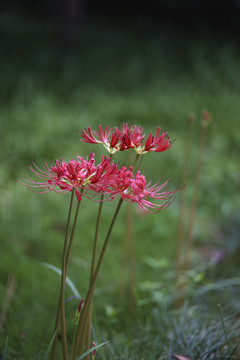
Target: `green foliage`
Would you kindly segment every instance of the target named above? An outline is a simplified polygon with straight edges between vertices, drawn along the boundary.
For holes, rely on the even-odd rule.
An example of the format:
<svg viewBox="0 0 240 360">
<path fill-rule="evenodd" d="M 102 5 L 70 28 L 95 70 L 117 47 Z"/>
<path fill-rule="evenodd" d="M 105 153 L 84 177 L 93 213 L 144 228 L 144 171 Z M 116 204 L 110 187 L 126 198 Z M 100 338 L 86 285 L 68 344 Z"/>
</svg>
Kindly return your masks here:
<svg viewBox="0 0 240 360">
<path fill-rule="evenodd" d="M 143 360 L 147 359 L 152 360 L 158 359 L 167 360 L 171 360 L 173 354 L 176 354 L 188 357 L 192 360 L 227 359 L 238 359 L 240 352 L 238 330 L 236 323 L 233 318 L 224 318 L 224 322 L 228 336 L 229 347 L 228 349 L 221 322 L 218 317 L 208 314 L 203 308 L 186 306 L 179 315 L 166 312 L 163 314 L 158 307 L 151 308 L 142 323 L 134 324 L 131 328 L 125 329 L 123 333 L 115 333 L 111 345 L 111 355 L 108 359 L 112 359 L 121 360 L 119 359 Z"/>
</svg>

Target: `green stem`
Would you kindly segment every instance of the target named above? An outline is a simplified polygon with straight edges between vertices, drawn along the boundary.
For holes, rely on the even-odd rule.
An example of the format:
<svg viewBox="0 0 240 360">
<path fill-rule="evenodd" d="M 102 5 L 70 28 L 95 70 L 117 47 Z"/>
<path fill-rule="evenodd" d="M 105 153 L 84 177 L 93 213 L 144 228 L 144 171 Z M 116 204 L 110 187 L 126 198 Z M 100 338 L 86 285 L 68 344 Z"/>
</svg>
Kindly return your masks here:
<svg viewBox="0 0 240 360">
<path fill-rule="evenodd" d="M 91 286 L 91 282 L 93 278 L 96 262 L 97 248 L 99 232 L 101 216 L 102 212 L 103 202 L 104 196 L 102 193 L 100 200 L 97 218 L 96 228 L 95 232 L 93 248 L 92 259 L 91 267 L 90 282 L 89 286 Z M 89 314 L 88 325 L 87 336 L 86 345 L 87 343 L 87 348 L 90 348 L 91 337 L 91 333 L 92 313 L 92 298 L 90 302 Z M 89 360 L 90 356 L 90 354 L 87 355 L 87 360 Z"/>
<path fill-rule="evenodd" d="M 79 354 L 83 353 L 85 343 L 86 335 L 86 325 L 85 321 L 87 317 L 91 300 L 92 299 L 96 283 L 96 282 L 99 272 L 104 256 L 114 225 L 120 209 L 123 201 L 123 199 L 120 199 L 111 222 L 106 238 L 102 248 L 96 268 L 92 278 L 91 284 L 88 291 L 87 295 L 85 299 L 84 306 L 81 312 L 80 318 L 77 329 L 72 358 L 71 360 L 75 360 L 78 352 L 79 342 L 81 337 L 80 347 L 80 351 Z"/>
<path fill-rule="evenodd" d="M 76 227 L 78 215 L 80 203 L 82 202 L 78 201 L 76 211 L 71 234 L 68 247 L 66 258 L 66 273 L 68 268 L 69 262 L 69 261 L 71 253 L 72 246 L 74 238 Z"/>
<path fill-rule="evenodd" d="M 133 166 L 133 171 L 135 167 L 137 162 L 140 155 L 138 154 L 136 154 L 136 157 L 134 162 L 132 166 Z M 140 163 L 141 165 L 141 162 Z"/>
<path fill-rule="evenodd" d="M 94 274 L 96 261 L 97 248 L 98 238 L 99 232 L 100 222 L 102 211 L 104 195 L 101 195 L 101 199 L 100 200 L 98 213 L 96 227 L 94 241 L 93 251 L 92 258 L 91 268 L 90 283 L 92 279 Z"/>
<path fill-rule="evenodd" d="M 71 251 L 74 237 L 76 228 L 78 213 L 79 211 L 80 201 L 78 201 L 76 210 L 75 215 L 74 221 L 72 226 L 72 230 L 69 242 L 68 249 L 66 250 L 65 248 L 64 263 L 62 268 L 62 272 L 64 275 L 64 277 L 62 277 L 62 290 L 61 297 L 62 295 L 61 306 L 61 322 L 62 336 L 62 340 L 63 352 L 64 360 L 68 360 L 67 338 L 66 329 L 65 308 L 65 282 Z"/>
<path fill-rule="evenodd" d="M 62 287 L 62 283 L 66 281 L 65 280 L 62 272 L 61 277 L 61 287 L 59 299 L 57 312 L 55 324 L 54 333 L 56 333 L 55 336 L 52 348 L 52 351 L 51 360 L 55 360 L 56 356 L 57 341 L 58 337 L 58 332 L 60 317 L 61 312 L 62 292 L 63 291 Z M 62 267 L 66 266 L 65 265 L 65 255 L 67 246 L 69 229 L 72 210 L 73 202 L 74 191 L 72 191 L 70 203 L 69 208 L 67 223 L 66 227 L 65 236 L 64 247 L 63 252 Z"/>
</svg>

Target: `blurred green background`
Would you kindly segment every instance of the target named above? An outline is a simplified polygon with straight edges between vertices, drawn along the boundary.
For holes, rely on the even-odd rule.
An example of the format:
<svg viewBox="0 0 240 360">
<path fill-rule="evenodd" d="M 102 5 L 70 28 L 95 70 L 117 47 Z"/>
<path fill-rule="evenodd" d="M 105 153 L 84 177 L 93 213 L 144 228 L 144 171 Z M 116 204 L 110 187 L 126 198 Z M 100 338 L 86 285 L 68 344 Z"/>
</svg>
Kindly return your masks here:
<svg viewBox="0 0 240 360">
<path fill-rule="evenodd" d="M 43 332 L 56 307 L 59 288 L 59 278 L 54 272 L 41 266 L 41 262 L 48 262 L 60 268 L 61 254 L 68 208 L 69 196 L 50 193 L 41 195 L 33 193 L 17 182 L 29 172 L 28 165 L 33 161 L 41 168 L 46 160 L 49 164 L 61 158 L 69 160 L 78 154 L 85 157 L 91 151 L 96 153 L 100 161 L 101 150 L 94 145 L 79 142 L 80 132 L 90 124 L 93 130 L 99 125 L 121 126 L 122 122 L 143 126 L 146 134 L 160 126 L 174 141 L 174 147 L 167 152 L 156 154 L 146 154 L 140 167 L 148 179 L 171 178 L 170 188 L 174 189 L 181 183 L 187 120 L 190 112 L 195 114 L 187 195 L 189 203 L 191 199 L 201 127 L 200 123 L 202 111 L 207 109 L 211 116 L 211 124 L 207 133 L 196 222 L 194 229 L 194 248 L 209 245 L 224 252 L 226 265 L 222 274 L 220 267 L 216 269 L 217 277 L 239 276 L 239 265 L 236 257 L 239 252 L 239 190 L 240 180 L 239 157 L 240 58 L 239 41 L 231 34 L 218 33 L 210 29 L 192 32 L 187 29 L 173 28 L 170 23 L 149 22 L 141 18 L 117 18 L 92 15 L 78 31 L 73 42 L 69 40 L 60 41 L 55 18 L 36 16 L 11 10 L 2 12 L 0 18 L 1 40 L 0 102 L 1 146 L 0 188 L 1 216 L 0 243 L 0 309 L 5 301 L 7 283 L 9 274 L 15 278 L 15 287 L 0 336 L 0 348 L 3 352 L 5 341 L 9 336 L 9 353 L 18 359 L 29 359 L 36 353 Z M 173 271 L 175 266 L 179 204 L 178 192 L 175 202 L 165 211 L 155 215 L 143 215 L 132 206 L 136 269 L 136 288 L 147 282 L 162 281 L 166 271 Z M 116 225 L 97 285 L 95 304 L 103 329 L 112 310 L 116 316 L 115 328 L 120 328 L 128 307 L 126 297 L 127 272 L 125 268 L 126 207 L 124 207 Z M 77 234 L 69 271 L 69 275 L 82 295 L 87 289 L 92 242 L 97 211 L 97 204 L 84 199 L 81 205 Z M 103 239 L 112 213 L 117 203 L 105 203 L 104 208 L 101 239 Z M 163 265 L 150 267 L 145 256 L 158 260 L 163 259 Z M 70 323 L 77 305 L 73 300 L 68 306 Z M 126 153 L 116 156 L 115 162 L 126 163 Z M 140 292 L 138 300 L 144 302 L 145 295 Z M 121 320 L 116 321 L 119 310 Z M 144 313 L 144 307 L 139 311 Z"/>
</svg>

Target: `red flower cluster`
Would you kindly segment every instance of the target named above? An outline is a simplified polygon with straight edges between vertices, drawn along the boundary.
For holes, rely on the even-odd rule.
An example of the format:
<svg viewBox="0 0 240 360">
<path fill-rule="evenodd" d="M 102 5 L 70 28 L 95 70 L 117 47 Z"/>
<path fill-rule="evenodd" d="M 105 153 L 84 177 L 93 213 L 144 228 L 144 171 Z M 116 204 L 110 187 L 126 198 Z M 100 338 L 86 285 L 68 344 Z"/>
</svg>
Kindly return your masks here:
<svg viewBox="0 0 240 360">
<path fill-rule="evenodd" d="M 135 125 L 131 128 L 126 124 L 122 124 L 122 131 L 117 128 L 112 129 L 107 126 L 104 130 L 100 124 L 99 127 L 99 132 L 92 131 L 90 126 L 85 130 L 83 130 L 81 134 L 82 138 L 81 141 L 89 143 L 102 144 L 107 150 L 110 154 L 114 154 L 118 151 L 122 151 L 133 148 L 137 154 L 141 155 L 146 153 L 150 151 L 159 152 L 165 151 L 173 146 L 171 141 L 167 135 L 167 132 L 160 133 L 161 128 L 158 126 L 155 136 L 151 132 L 147 138 L 143 132 L 143 128 Z"/>
<path fill-rule="evenodd" d="M 99 165 L 95 166 L 95 156 L 92 152 L 85 161 L 81 156 L 77 156 L 77 160 L 72 159 L 69 163 L 64 162 L 61 158 L 60 162 L 56 160 L 55 164 L 50 167 L 46 164 L 45 165 L 44 170 L 39 169 L 33 162 L 33 166 L 29 166 L 29 169 L 36 175 L 44 181 L 38 182 L 28 176 L 24 179 L 27 187 L 44 189 L 44 193 L 52 190 L 61 193 L 72 191 L 74 188 L 78 201 L 82 201 L 82 195 L 89 197 L 89 192 L 94 195 L 96 194 L 105 192 L 106 186 L 110 184 L 113 179 L 117 169 L 116 165 L 110 163 L 110 158 L 104 157 Z"/>
<path fill-rule="evenodd" d="M 28 176 L 23 180 L 27 183 L 23 184 L 30 188 L 41 188 L 43 192 L 54 191 L 61 193 L 75 191 L 78 201 L 81 201 L 83 196 L 91 198 L 98 194 L 105 194 L 105 200 L 114 200 L 119 194 L 123 200 L 130 202 L 136 203 L 146 212 L 158 212 L 170 204 L 173 199 L 173 195 L 178 189 L 174 191 L 161 191 L 167 185 L 168 180 L 159 186 L 159 182 L 154 185 L 150 186 L 152 184 L 146 182 L 145 176 L 138 171 L 134 175 L 132 167 L 122 167 L 118 169 L 117 165 L 111 162 L 110 158 L 104 157 L 99 165 L 95 166 L 95 156 L 92 152 L 86 160 L 78 156 L 76 160 L 72 159 L 69 163 L 64 162 L 62 159 L 50 167 L 46 163 L 43 171 L 34 164 L 29 166 L 30 170 L 42 180 L 41 182 L 36 181 Z M 148 199 L 164 200 L 164 203 L 159 205 L 152 202 Z"/>
<path fill-rule="evenodd" d="M 119 194 L 123 200 L 134 203 L 136 203 L 141 207 L 144 212 L 149 212 L 154 213 L 159 211 L 168 206 L 174 199 L 173 194 L 179 190 L 178 188 L 174 191 L 161 191 L 167 184 L 169 180 L 159 185 L 159 182 L 152 186 L 150 181 L 147 185 L 145 175 L 144 177 L 139 170 L 135 175 L 131 166 L 129 169 L 122 167 L 119 171 L 118 175 L 116 179 L 111 186 L 110 195 L 111 199 L 115 199 Z M 149 198 L 160 200 L 164 200 L 164 204 L 156 204 L 150 201 L 149 202 Z"/>
</svg>

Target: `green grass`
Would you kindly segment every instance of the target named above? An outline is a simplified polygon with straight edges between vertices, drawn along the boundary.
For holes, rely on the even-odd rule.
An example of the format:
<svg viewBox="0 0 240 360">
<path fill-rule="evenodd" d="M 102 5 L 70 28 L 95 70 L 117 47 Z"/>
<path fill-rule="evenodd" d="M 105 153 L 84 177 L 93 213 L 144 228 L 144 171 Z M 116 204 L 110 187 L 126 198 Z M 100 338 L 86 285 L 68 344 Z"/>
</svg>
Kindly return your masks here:
<svg viewBox="0 0 240 360">
<path fill-rule="evenodd" d="M 237 328 L 231 327 L 233 319 L 228 319 L 224 321 L 229 335 L 229 346 L 227 349 L 222 326 L 217 318 L 206 314 L 198 307 L 190 309 L 186 307 L 180 316 L 174 317 L 171 315 L 159 313 L 158 308 L 152 308 L 144 324 L 135 324 L 133 328 L 126 330 L 125 334 L 115 333 L 112 342 L 112 359 L 130 359 L 134 360 L 141 359 L 156 359 L 169 360 L 173 359 L 172 354 L 186 356 L 193 360 L 202 359 L 237 359 L 239 354 L 235 348 L 239 343 L 239 337 L 237 337 Z M 124 345 L 128 343 L 128 348 Z"/>
<path fill-rule="evenodd" d="M 30 192 L 18 182 L 27 170 L 27 166 L 33 159 L 40 167 L 45 161 L 52 162 L 61 157 L 69 160 L 77 154 L 86 156 L 89 151 L 100 153 L 96 147 L 79 142 L 79 132 L 89 125 L 96 128 L 98 124 L 119 126 L 124 122 L 142 125 L 146 132 L 155 131 L 157 125 L 167 130 L 170 137 L 176 139 L 173 149 L 161 154 L 147 154 L 142 165 L 148 179 L 158 179 L 164 172 L 164 179 L 172 176 L 171 189 L 180 185 L 183 160 L 186 122 L 189 112 L 196 113 L 192 146 L 190 176 L 187 188 L 190 200 L 195 168 L 202 110 L 207 108 L 213 119 L 207 136 L 197 216 L 194 232 L 195 247 L 210 244 L 226 253 L 224 264 L 211 266 L 201 283 L 193 284 L 193 295 L 189 296 L 190 308 L 196 305 L 213 313 L 214 325 L 202 325 L 198 317 L 192 316 L 189 329 L 182 328 L 179 318 L 170 312 L 173 299 L 173 273 L 175 262 L 179 193 L 169 209 L 157 215 L 141 215 L 133 209 L 136 262 L 136 290 L 138 305 L 134 316 L 130 316 L 126 295 L 126 281 L 122 283 L 123 242 L 126 230 L 124 208 L 117 222 L 98 282 L 95 300 L 96 316 L 102 341 L 112 340 L 106 348 L 106 359 L 169 359 L 175 351 L 199 359 L 198 350 L 190 349 L 182 340 L 194 326 L 194 340 L 203 332 L 212 331 L 212 344 L 202 341 L 199 346 L 211 355 L 213 339 L 216 334 L 222 358 L 227 355 L 220 320 L 215 312 L 220 301 L 229 316 L 239 314 L 239 286 L 233 285 L 219 292 L 209 292 L 203 297 L 194 296 L 194 291 L 213 282 L 240 276 L 237 254 L 239 250 L 239 228 L 237 215 L 239 211 L 239 147 L 238 134 L 240 91 L 240 52 L 234 40 L 225 40 L 209 35 L 192 39 L 184 35 L 177 37 L 169 33 L 153 34 L 140 34 L 134 24 L 123 27 L 118 24 L 95 24 L 90 22 L 81 34 L 75 50 L 67 57 L 58 46 L 54 24 L 47 23 L 44 28 L 34 21 L 9 14 L 1 14 L 0 27 L 5 36 L 1 38 L 2 48 L 0 83 L 1 158 L 0 179 L 1 224 L 0 235 L 0 304 L 4 303 L 8 274 L 13 274 L 17 286 L 10 302 L 4 327 L 0 335 L 0 350 L 3 354 L 8 336 L 8 358 L 32 359 L 37 350 L 43 333 L 56 308 L 60 281 L 58 275 L 42 266 L 40 262 L 48 262 L 60 268 L 61 256 L 69 197 L 52 194 L 39 195 Z M 81 294 L 85 293 L 88 283 L 90 253 L 97 210 L 96 204 L 84 200 L 80 210 L 80 219 L 69 274 Z M 104 209 L 101 242 L 104 237 L 115 204 L 105 204 Z M 155 268 L 146 263 L 146 256 L 159 260 L 167 259 L 167 268 Z M 73 299 L 67 306 L 69 328 L 72 322 L 77 304 Z M 41 355 L 45 352 L 52 336 L 51 326 L 43 342 Z M 192 265 L 197 271 L 201 271 L 201 261 L 197 256 Z M 171 319 L 166 322 L 160 321 L 163 311 L 168 312 Z M 156 327 L 151 316 L 155 310 L 159 321 Z M 141 287 L 148 282 L 152 285 L 147 292 Z M 122 162 L 126 161 L 122 155 L 115 158 Z M 229 337 L 234 339 L 230 324 Z M 68 289 L 67 296 L 72 296 Z"/>
</svg>

